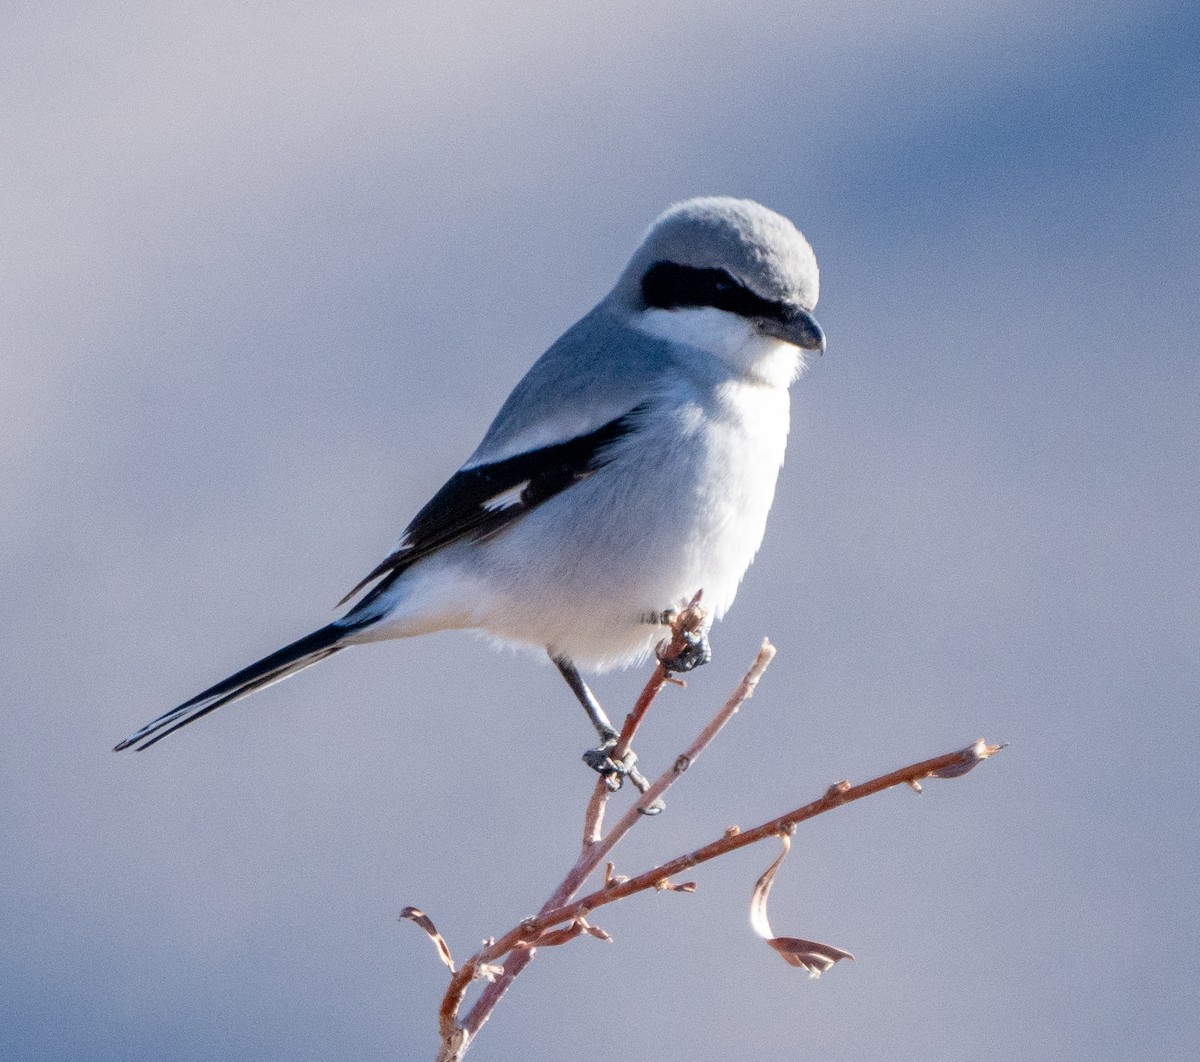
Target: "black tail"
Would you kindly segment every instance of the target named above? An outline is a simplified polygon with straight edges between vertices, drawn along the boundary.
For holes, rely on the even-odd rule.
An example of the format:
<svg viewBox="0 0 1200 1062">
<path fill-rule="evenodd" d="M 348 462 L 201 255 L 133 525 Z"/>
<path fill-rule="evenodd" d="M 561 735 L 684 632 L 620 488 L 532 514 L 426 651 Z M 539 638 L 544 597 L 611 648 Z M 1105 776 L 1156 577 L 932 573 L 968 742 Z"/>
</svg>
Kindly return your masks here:
<svg viewBox="0 0 1200 1062">
<path fill-rule="evenodd" d="M 222 681 L 149 723 L 127 739 L 115 746 L 115 752 L 137 745 L 139 751 L 147 748 L 171 733 L 222 706 L 283 679 L 339 651 L 339 641 L 349 633 L 347 626 L 330 624 L 277 651 Z"/>
</svg>

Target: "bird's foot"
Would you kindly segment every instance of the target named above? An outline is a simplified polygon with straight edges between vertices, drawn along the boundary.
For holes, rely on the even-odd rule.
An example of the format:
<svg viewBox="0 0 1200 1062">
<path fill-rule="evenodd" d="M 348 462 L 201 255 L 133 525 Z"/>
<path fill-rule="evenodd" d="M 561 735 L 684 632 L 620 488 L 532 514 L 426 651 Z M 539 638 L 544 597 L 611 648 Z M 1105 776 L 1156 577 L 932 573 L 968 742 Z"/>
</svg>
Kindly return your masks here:
<svg viewBox="0 0 1200 1062">
<path fill-rule="evenodd" d="M 661 798 L 657 798 L 645 806 L 638 808 L 639 813 L 645 816 L 650 817 L 660 814 L 665 808 L 665 803 Z"/>
<path fill-rule="evenodd" d="M 683 631 L 681 636 L 685 643 L 683 650 L 672 659 L 665 659 L 660 655 L 659 660 L 667 670 L 676 673 L 686 673 L 709 662 L 712 656 L 711 645 L 706 631 L 691 632 Z"/>
<path fill-rule="evenodd" d="M 597 748 L 584 751 L 582 758 L 585 764 L 602 776 L 608 789 L 613 792 L 620 789 L 633 761 L 633 756 L 631 752 L 621 759 L 614 758 L 610 754 L 617 744 L 618 736 L 614 731 L 602 735 L 602 742 Z"/>
<path fill-rule="evenodd" d="M 645 793 L 651 785 L 636 765 L 637 757 L 631 748 L 621 758 L 615 758 L 611 754 L 617 743 L 619 737 L 615 734 L 605 735 L 601 745 L 595 749 L 588 750 L 583 755 L 584 762 L 603 777 L 607 789 L 611 792 L 618 791 L 627 777 L 640 792 Z M 640 810 L 641 814 L 650 816 L 658 814 L 666 807 L 662 800 L 656 799 Z"/>
</svg>

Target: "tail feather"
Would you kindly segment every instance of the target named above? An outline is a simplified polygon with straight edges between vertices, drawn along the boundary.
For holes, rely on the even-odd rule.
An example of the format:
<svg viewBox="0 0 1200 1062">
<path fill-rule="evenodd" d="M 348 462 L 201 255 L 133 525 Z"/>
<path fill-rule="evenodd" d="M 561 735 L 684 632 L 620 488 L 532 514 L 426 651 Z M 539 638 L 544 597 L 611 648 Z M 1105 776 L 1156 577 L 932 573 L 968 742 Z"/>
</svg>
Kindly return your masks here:
<svg viewBox="0 0 1200 1062">
<path fill-rule="evenodd" d="M 343 646 L 338 643 L 349 633 L 344 625 L 330 624 L 275 652 L 218 683 L 149 723 L 127 739 L 115 746 L 114 751 L 121 751 L 136 745 L 139 751 L 144 750 L 174 731 L 235 700 L 280 681 L 339 651 Z"/>
</svg>

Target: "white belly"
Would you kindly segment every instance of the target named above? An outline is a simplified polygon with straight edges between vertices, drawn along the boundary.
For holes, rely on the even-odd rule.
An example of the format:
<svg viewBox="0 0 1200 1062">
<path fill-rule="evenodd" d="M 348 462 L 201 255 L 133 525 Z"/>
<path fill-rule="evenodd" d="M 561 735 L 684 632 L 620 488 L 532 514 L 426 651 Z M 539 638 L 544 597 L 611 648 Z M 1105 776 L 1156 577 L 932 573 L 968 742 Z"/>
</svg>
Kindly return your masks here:
<svg viewBox="0 0 1200 1062">
<path fill-rule="evenodd" d="M 699 390 L 682 384 L 675 400 L 667 399 L 630 434 L 615 444 L 603 469 L 555 496 L 488 541 L 455 543 L 405 572 L 380 600 L 380 621 L 354 635 L 354 641 L 404 637 L 445 629 L 478 629 L 504 641 L 547 649 L 592 670 L 627 665 L 645 657 L 664 636 L 664 629 L 646 618 L 685 605 L 698 590 L 715 619 L 727 610 L 762 540 L 788 433 L 789 401 L 786 387 L 733 379 Z"/>
<path fill-rule="evenodd" d="M 650 431 L 637 433 L 637 448 L 620 451 L 602 475 L 590 477 L 550 501 L 471 556 L 468 573 L 478 586 L 477 606 L 467 624 L 503 639 L 543 647 L 593 669 L 620 666 L 642 659 L 663 638 L 663 628 L 647 623 L 645 617 L 684 605 L 701 588 L 706 605 L 717 619 L 730 607 L 741 580 L 761 543 L 786 442 L 789 398 L 783 388 L 727 383 L 708 407 L 684 405 Z"/>
</svg>

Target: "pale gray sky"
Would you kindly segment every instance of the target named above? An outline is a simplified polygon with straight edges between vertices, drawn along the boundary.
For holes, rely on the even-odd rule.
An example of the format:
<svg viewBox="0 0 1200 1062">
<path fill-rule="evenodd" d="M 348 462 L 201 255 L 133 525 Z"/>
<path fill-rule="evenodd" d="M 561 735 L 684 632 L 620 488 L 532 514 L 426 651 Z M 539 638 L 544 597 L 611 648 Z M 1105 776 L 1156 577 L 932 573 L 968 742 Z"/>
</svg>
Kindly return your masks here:
<svg viewBox="0 0 1200 1062">
<path fill-rule="evenodd" d="M 781 651 L 759 694 L 618 862 L 626 873 L 811 798 L 841 776 L 856 779 L 987 736 L 1013 747 L 969 778 L 843 810 L 802 831 L 771 895 L 775 930 L 832 941 L 859 956 L 813 984 L 770 954 L 745 925 L 750 888 L 774 852 L 752 850 L 697 874 L 697 895 L 643 897 L 604 914 L 614 945 L 583 941 L 541 956 L 502 1005 L 470 1057 L 551 1062 L 615 1039 L 631 1059 L 1174 1060 L 1192 1056 L 1197 1038 L 1200 631 L 1200 372 L 1196 359 L 1200 17 L 1184 3 L 833 3 L 496 5 L 116 3 L 9 7 L 0 17 L 0 486 L 0 580 L 9 622 L 0 657 L 6 739 L 0 749 L 0 1057 L 16 1060 L 364 1060 L 431 1057 L 443 972 L 421 934 L 394 919 L 408 903 L 427 909 L 459 953 L 533 910 L 572 858 L 586 789 L 584 721 L 552 669 L 450 634 L 347 653 L 136 756 L 108 752 L 133 727 L 320 622 L 473 446 L 503 396 L 543 348 L 607 289 L 650 220 L 670 202 L 700 192 L 752 196 L 797 220 L 819 255 L 828 353 L 795 388 L 793 440 L 764 549 L 714 642 L 717 660 L 661 705 L 639 750 L 651 768 L 669 761 L 769 634 Z M 630 699 L 640 674 L 596 682 L 614 712 Z"/>
</svg>

